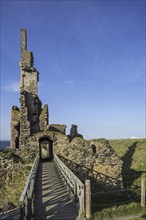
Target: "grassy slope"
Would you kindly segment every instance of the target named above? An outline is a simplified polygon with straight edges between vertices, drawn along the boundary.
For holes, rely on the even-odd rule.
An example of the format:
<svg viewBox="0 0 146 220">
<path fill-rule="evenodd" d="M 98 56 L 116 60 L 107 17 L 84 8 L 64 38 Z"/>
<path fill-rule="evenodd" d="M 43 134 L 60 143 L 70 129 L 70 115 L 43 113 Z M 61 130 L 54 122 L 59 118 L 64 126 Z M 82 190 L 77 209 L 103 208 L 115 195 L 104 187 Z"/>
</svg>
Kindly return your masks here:
<svg viewBox="0 0 146 220">
<path fill-rule="evenodd" d="M 11 203 L 18 207 L 19 203 L 19 200 L 25 185 L 27 179 L 29 175 L 32 164 L 34 160 L 34 155 L 32 151 L 32 153 L 27 150 L 26 151 L 26 152 L 21 155 L 21 152 L 16 152 L 17 154 L 15 154 L 11 148 L 9 150 L 8 148 L 4 151 L 6 152 L 0 152 L 0 160 L 1 158 L 1 157 L 5 157 L 7 154 L 10 155 L 11 161 L 13 157 L 13 165 L 15 168 L 7 169 L 7 165 L 4 171 L 1 167 L 0 169 L 0 211 L 5 207 L 7 203 Z M 20 165 L 17 168 L 16 167 L 16 165 Z M 28 154 L 29 156 L 26 155 Z M 31 156 L 32 154 L 32 158 Z"/>
<path fill-rule="evenodd" d="M 19 204 L 20 195 L 21 195 L 25 185 L 26 181 L 28 177 L 29 173 L 30 170 L 28 170 L 24 168 L 22 171 L 19 171 L 14 174 L 14 178 L 9 180 L 9 182 L 5 183 L 4 187 L 1 188 L 0 193 L 0 206 L 5 206 L 3 205 L 7 203 L 8 202 L 12 203 L 16 206 L 20 205 Z"/>
<path fill-rule="evenodd" d="M 146 171 L 146 139 L 123 139 L 119 140 L 111 140 L 109 141 L 111 146 L 113 147 L 119 157 L 122 158 L 124 166 L 124 170 L 125 180 L 132 180 L 133 182 L 133 184 L 140 185 L 140 178 L 142 171 Z"/>
<path fill-rule="evenodd" d="M 125 181 L 127 180 L 132 182 L 133 185 L 137 185 L 140 186 L 140 178 L 142 171 L 146 171 L 146 139 L 123 139 L 119 140 L 109 140 L 110 144 L 116 152 L 119 157 L 123 160 L 124 168 L 123 173 Z M 146 209 L 141 208 L 139 203 L 130 203 L 132 204 L 122 205 L 118 207 L 114 207 L 109 209 L 104 209 L 100 212 L 95 213 L 93 218 L 94 220 L 99 219 L 104 219 L 102 220 L 111 219 L 115 219 L 114 215 L 115 216 L 119 216 L 134 215 L 139 214 L 142 216 L 135 218 L 129 217 L 128 220 L 142 220 L 146 219 Z M 120 218 L 123 219 L 125 218 Z"/>
<path fill-rule="evenodd" d="M 120 140 L 109 140 L 110 144 L 114 149 L 119 157 L 123 157 L 126 153 L 128 151 L 129 147 L 135 143 L 136 143 L 135 151 L 133 155 L 132 156 L 132 163 L 131 168 L 137 170 L 137 171 L 141 171 L 146 170 L 146 139 L 122 139 Z"/>
</svg>

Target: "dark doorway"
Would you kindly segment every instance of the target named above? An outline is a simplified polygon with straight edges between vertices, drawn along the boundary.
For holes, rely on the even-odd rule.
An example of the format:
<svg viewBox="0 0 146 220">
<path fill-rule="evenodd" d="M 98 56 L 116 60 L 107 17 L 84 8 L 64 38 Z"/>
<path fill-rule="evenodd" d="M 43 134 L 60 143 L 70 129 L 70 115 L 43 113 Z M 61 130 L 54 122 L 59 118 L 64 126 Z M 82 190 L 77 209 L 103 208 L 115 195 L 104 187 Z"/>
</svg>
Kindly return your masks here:
<svg viewBox="0 0 146 220">
<path fill-rule="evenodd" d="M 17 137 L 15 141 L 15 148 L 18 149 L 19 149 L 19 138 Z"/>
<path fill-rule="evenodd" d="M 47 137 L 43 137 L 39 139 L 39 145 L 40 157 L 41 159 L 45 159 L 52 160 L 53 158 L 53 141 L 51 140 Z"/>
</svg>

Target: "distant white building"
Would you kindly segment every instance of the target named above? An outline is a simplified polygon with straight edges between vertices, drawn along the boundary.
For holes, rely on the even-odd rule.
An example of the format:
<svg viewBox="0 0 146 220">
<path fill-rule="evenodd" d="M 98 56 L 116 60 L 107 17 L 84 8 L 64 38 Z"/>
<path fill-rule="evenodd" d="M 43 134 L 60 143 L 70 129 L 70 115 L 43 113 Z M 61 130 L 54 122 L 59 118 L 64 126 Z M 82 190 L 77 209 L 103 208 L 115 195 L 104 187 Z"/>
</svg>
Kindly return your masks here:
<svg viewBox="0 0 146 220">
<path fill-rule="evenodd" d="M 140 137 L 137 137 L 133 135 L 134 136 L 132 136 L 128 139 L 140 139 Z"/>
</svg>

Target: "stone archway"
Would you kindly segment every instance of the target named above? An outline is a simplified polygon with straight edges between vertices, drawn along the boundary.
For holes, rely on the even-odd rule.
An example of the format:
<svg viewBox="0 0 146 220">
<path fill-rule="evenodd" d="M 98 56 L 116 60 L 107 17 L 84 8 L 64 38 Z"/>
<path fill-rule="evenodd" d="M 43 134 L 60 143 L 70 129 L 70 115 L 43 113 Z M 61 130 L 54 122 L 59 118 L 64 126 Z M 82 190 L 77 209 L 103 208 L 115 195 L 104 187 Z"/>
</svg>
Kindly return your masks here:
<svg viewBox="0 0 146 220">
<path fill-rule="evenodd" d="M 53 160 L 53 142 L 48 136 L 44 136 L 40 138 L 39 141 L 39 146 L 40 158 L 43 159 Z"/>
</svg>

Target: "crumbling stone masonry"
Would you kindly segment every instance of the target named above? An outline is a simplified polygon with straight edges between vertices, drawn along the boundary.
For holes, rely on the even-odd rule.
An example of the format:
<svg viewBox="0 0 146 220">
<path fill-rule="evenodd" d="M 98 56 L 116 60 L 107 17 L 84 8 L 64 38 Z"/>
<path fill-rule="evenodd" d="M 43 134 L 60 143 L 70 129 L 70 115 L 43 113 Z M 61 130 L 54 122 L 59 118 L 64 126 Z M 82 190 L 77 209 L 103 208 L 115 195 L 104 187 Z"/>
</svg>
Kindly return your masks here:
<svg viewBox="0 0 146 220">
<path fill-rule="evenodd" d="M 39 73 L 33 65 L 34 63 L 33 53 L 27 50 L 27 34 L 25 29 L 21 29 L 21 51 L 20 72 L 20 107 L 14 106 L 12 107 L 11 116 L 11 147 L 15 148 L 19 148 L 25 151 L 25 148 L 32 149 L 36 149 L 35 152 L 40 152 L 40 156 L 43 158 L 47 155 L 49 159 L 53 159 L 53 154 L 56 153 L 69 162 L 72 170 L 80 174 L 80 171 L 74 167 L 75 163 L 82 167 L 84 166 L 91 171 L 95 177 L 97 173 L 101 173 L 103 177 L 108 176 L 109 181 L 108 186 L 111 182 L 115 186 L 122 187 L 122 177 L 121 173 L 122 169 L 122 161 L 116 154 L 112 148 L 109 143 L 104 140 L 98 140 L 88 141 L 84 140 L 82 135 L 78 133 L 76 125 L 72 125 L 70 130 L 70 134 L 66 136 L 66 125 L 62 124 L 49 124 L 49 116 L 48 105 L 46 104 L 42 108 L 42 103 L 38 96 L 38 89 Z M 70 164 L 70 161 L 74 162 Z"/>
<path fill-rule="evenodd" d="M 39 73 L 34 66 L 34 62 L 33 53 L 27 50 L 27 34 L 25 29 L 21 29 L 21 60 L 19 64 L 20 68 L 20 109 L 16 106 L 12 106 L 11 117 L 11 147 L 16 148 L 22 148 L 27 147 L 31 145 L 30 141 L 32 136 L 37 133 L 41 131 L 42 132 L 48 130 L 54 132 L 60 132 L 64 134 L 66 133 L 66 125 L 54 124 L 49 124 L 49 120 L 48 105 L 46 104 L 42 108 L 42 103 L 38 96 L 38 89 Z M 77 135 L 77 128 L 75 133 L 71 132 L 72 139 Z"/>
<path fill-rule="evenodd" d="M 14 133 L 16 133 L 16 128 L 13 126 L 14 122 L 14 110 L 12 107 L 11 129 L 11 146 L 15 148 L 16 148 L 16 139 L 17 141 L 17 148 L 21 147 L 21 148 L 29 146 L 30 137 L 38 131 L 46 129 L 48 121 L 48 107 L 46 104 L 42 110 L 42 104 L 38 96 L 38 88 L 39 74 L 37 70 L 33 66 L 33 53 L 27 50 L 27 34 L 25 29 L 21 29 L 21 51 L 20 72 L 20 112 L 18 120 L 19 128 L 17 128 L 17 131 L 18 135 L 13 136 Z M 19 142 L 19 147 L 18 145 Z"/>
<path fill-rule="evenodd" d="M 20 111 L 18 107 L 17 106 L 13 106 L 12 108 L 11 115 L 11 147 L 15 148 L 19 148 L 19 143 L 20 127 Z"/>
</svg>

